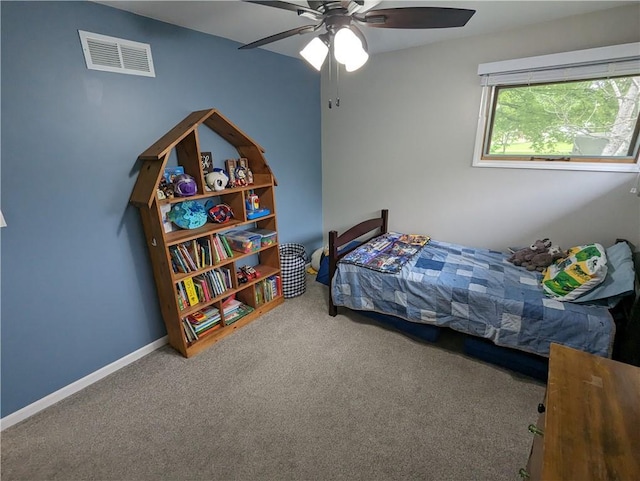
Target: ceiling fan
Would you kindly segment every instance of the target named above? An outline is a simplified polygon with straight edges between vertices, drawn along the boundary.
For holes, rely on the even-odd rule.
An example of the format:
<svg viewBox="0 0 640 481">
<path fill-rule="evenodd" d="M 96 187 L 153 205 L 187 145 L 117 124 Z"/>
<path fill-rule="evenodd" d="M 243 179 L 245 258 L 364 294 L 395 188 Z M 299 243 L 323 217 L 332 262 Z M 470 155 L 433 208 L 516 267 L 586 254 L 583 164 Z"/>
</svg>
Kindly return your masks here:
<svg viewBox="0 0 640 481">
<path fill-rule="evenodd" d="M 411 7 L 370 10 L 380 2 L 361 0 L 337 0 L 329 1 L 307 0 L 308 7 L 281 1 L 243 0 L 248 2 L 291 11 L 302 17 L 309 18 L 317 23 L 301 26 L 243 45 L 239 49 L 249 49 L 258 47 L 296 35 L 316 32 L 324 28 L 323 32 L 312 39 L 300 53 L 319 72 L 331 48 L 336 61 L 344 65 L 346 70 L 350 72 L 356 70 L 366 63 L 368 56 L 366 40 L 358 26 L 401 29 L 426 29 L 460 27 L 464 26 L 474 14 L 476 10 L 455 8 L 433 7 Z"/>
</svg>

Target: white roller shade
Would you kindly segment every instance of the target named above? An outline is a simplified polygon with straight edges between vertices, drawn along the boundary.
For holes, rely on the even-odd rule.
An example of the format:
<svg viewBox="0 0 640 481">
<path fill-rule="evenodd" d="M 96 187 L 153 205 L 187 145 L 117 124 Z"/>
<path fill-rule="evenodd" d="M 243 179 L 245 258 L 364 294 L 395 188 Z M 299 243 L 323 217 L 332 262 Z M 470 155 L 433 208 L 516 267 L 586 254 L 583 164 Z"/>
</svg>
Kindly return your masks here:
<svg viewBox="0 0 640 481">
<path fill-rule="evenodd" d="M 477 72 L 481 79 L 481 85 L 486 86 L 540 83 L 634 75 L 640 75 L 640 42 L 569 52 L 480 64 Z"/>
</svg>

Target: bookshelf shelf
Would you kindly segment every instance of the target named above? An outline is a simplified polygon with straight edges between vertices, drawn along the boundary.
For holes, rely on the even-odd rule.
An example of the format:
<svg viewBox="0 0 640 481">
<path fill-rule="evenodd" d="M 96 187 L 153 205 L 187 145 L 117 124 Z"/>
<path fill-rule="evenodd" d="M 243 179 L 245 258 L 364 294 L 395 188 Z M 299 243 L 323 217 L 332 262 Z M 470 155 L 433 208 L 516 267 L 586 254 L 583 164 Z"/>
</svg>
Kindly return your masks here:
<svg viewBox="0 0 640 481">
<path fill-rule="evenodd" d="M 150 256 L 163 319 L 171 346 L 188 358 L 194 355 L 284 302 L 279 277 L 281 273 L 277 236 L 271 243 L 252 252 L 231 251 L 232 256 L 216 255 L 211 247 L 216 237 L 235 230 L 249 228 L 266 229 L 277 233 L 277 225 L 274 190 L 277 182 L 264 156 L 262 148 L 215 109 L 192 112 L 138 157 L 142 165 L 129 201 L 139 209 Z M 200 160 L 200 147 L 198 131 L 202 127 L 211 129 L 235 148 L 241 158 L 246 158 L 253 173 L 253 184 L 230 188 L 219 191 L 208 191 Z M 176 204 L 185 201 L 224 203 L 231 207 L 235 217 L 221 225 L 210 221 L 200 228 L 165 231 L 164 213 Z M 195 179 L 198 187 L 196 196 L 158 199 L 157 189 L 169 159 L 173 151 L 184 171 Z M 261 206 L 270 210 L 269 214 L 252 220 L 246 207 L 246 200 L 251 190 L 259 196 Z M 260 276 L 243 283 L 239 281 L 238 270 L 245 265 L 253 267 Z M 248 308 L 240 307 L 235 314 L 224 315 L 230 296 Z M 209 320 L 216 327 L 210 327 L 207 322 L 195 323 L 196 318 Z M 203 310 L 214 314 L 210 319 L 204 315 Z"/>
</svg>

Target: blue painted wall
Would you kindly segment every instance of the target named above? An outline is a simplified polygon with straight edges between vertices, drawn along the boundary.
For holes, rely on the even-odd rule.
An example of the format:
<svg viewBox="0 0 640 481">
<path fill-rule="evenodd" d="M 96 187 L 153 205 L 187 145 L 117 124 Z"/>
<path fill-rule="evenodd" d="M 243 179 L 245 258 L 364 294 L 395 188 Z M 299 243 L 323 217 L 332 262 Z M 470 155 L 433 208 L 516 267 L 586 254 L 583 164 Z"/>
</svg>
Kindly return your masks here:
<svg viewBox="0 0 640 481">
<path fill-rule="evenodd" d="M 1 280 L 2 291 L 1 332 L 2 418 L 165 335 L 149 260 L 137 209 L 127 204 L 137 173 L 137 156 L 192 111 L 215 107 L 266 149 L 266 157 L 279 182 L 276 194 L 281 242 L 304 242 L 309 252 L 322 244 L 320 110 L 320 77 L 300 60 L 261 50 L 237 51 L 237 43 L 88 2 L 4 2 L 0 3 L 2 60 L 1 207 L 9 226 L 0 231 L 2 239 Z M 150 78 L 86 70 L 78 29 L 151 44 L 157 77 Z M 228 152 L 211 137 L 203 136 L 202 150 L 212 150 L 219 167 L 227 156 L 238 156 L 234 149 Z"/>
</svg>

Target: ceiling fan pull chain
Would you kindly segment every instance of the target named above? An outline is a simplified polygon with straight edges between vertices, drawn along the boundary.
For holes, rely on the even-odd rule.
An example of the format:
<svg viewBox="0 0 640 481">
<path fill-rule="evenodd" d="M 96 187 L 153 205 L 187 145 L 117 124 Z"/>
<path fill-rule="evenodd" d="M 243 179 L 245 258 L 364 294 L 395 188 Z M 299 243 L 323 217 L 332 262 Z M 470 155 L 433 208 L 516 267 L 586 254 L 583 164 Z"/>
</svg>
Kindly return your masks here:
<svg viewBox="0 0 640 481">
<path fill-rule="evenodd" d="M 340 66 L 337 62 L 336 65 L 336 107 L 340 107 L 339 87 L 339 78 Z"/>
<path fill-rule="evenodd" d="M 329 85 L 331 85 L 333 79 L 332 76 L 332 66 L 333 60 L 332 62 L 333 50 L 333 42 L 332 42 L 330 55 L 329 62 Z M 332 101 L 331 96 L 328 100 L 328 108 L 332 110 Z"/>
</svg>

